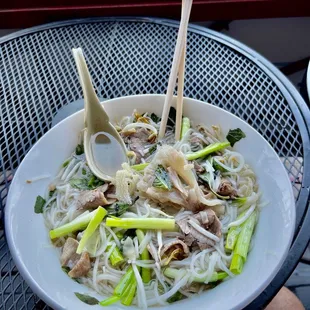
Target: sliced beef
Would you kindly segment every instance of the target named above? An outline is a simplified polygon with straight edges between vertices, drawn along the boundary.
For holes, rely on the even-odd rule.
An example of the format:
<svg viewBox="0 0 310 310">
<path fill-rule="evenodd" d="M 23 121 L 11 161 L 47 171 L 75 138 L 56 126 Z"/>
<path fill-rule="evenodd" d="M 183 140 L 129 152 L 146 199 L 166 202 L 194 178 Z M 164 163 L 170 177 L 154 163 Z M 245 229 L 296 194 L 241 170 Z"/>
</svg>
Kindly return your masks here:
<svg viewBox="0 0 310 310">
<path fill-rule="evenodd" d="M 148 130 L 144 128 L 139 128 L 131 132 L 125 132 L 121 134 L 124 139 L 125 143 L 127 143 L 129 149 L 135 153 L 136 155 L 136 164 L 137 164 L 141 163 L 141 159 L 144 155 L 144 151 L 145 147 L 144 146 L 148 141 L 150 134 Z"/>
<path fill-rule="evenodd" d="M 91 264 L 89 254 L 88 252 L 83 252 L 80 257 L 80 258 L 68 274 L 71 278 L 77 278 L 81 277 L 86 276 L 89 271 L 91 268 Z"/>
<path fill-rule="evenodd" d="M 169 264 L 171 260 L 181 260 L 185 258 L 189 255 L 189 250 L 187 244 L 182 241 L 177 239 L 168 243 L 163 246 L 160 252 L 161 262 L 161 264 L 165 266 Z"/>
<path fill-rule="evenodd" d="M 76 253 L 77 247 L 78 249 L 79 242 L 73 238 L 69 237 L 66 241 L 63 248 L 60 260 L 62 266 L 67 266 L 71 269 L 68 275 L 73 278 L 78 278 L 87 275 L 91 267 L 90 258 L 88 252 L 83 252 L 81 255 Z"/>
<path fill-rule="evenodd" d="M 111 199 L 111 198 L 107 199 L 105 196 L 105 192 L 106 192 L 109 186 L 108 184 L 104 184 L 104 185 L 97 188 L 98 189 L 84 191 L 80 193 L 80 194 L 77 198 L 76 205 L 78 210 L 86 210 L 96 208 L 99 206 L 109 205 L 116 201 L 115 199 Z"/>
<path fill-rule="evenodd" d="M 233 187 L 231 182 L 226 179 L 222 179 L 222 180 L 217 190 L 217 193 L 220 195 L 224 196 L 228 196 L 232 198 L 236 196 L 237 194 L 237 192 L 235 188 Z"/>
<path fill-rule="evenodd" d="M 193 220 L 197 224 L 203 228 L 216 236 L 220 238 L 222 233 L 221 232 L 221 224 L 214 211 L 210 209 L 206 209 L 208 210 L 201 211 L 196 214 L 185 216 L 187 217 L 180 219 L 182 220 L 177 220 L 177 224 L 178 224 L 181 230 L 185 235 L 184 242 L 189 246 L 198 245 L 200 249 L 204 249 L 210 246 L 214 245 L 214 240 L 210 239 L 190 225 L 188 223 L 189 220 Z"/>
</svg>

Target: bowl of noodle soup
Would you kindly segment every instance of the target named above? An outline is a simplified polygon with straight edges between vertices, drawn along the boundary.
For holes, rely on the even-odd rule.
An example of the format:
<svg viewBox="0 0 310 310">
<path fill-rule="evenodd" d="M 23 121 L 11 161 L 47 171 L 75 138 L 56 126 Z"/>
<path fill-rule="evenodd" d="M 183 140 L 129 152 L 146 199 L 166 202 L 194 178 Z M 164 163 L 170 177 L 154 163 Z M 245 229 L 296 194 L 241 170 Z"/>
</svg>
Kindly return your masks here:
<svg viewBox="0 0 310 310">
<path fill-rule="evenodd" d="M 192 130 L 187 133 L 188 137 L 176 143 L 173 139 L 173 123 L 168 129 L 164 140 L 158 144 L 152 134 L 157 120 L 151 120 L 151 115 L 160 116 L 164 101 L 164 95 L 136 95 L 109 100 L 103 103 L 110 119 L 124 135 L 124 140 L 130 151 L 128 163 L 119 174 L 127 178 L 129 188 L 134 182 L 134 190 L 119 190 L 121 177 L 114 181 L 110 196 L 105 193 L 107 202 L 102 207 L 109 211 L 111 205 L 121 209 L 126 204 L 125 211 L 108 214 L 111 222 L 131 218 L 156 218 L 160 228 L 161 222 L 175 221 L 177 229 L 143 229 L 144 237 L 139 239 L 132 228 L 128 230 L 108 225 L 108 221 L 97 227 L 96 246 L 89 242 L 83 251 L 89 253 L 87 274 L 81 276 L 80 270 L 73 276 L 75 265 L 61 261 L 68 235 L 78 245 L 84 237 L 84 227 L 65 236 L 60 234 L 57 229 L 79 217 L 89 217 L 94 208 L 76 207 L 91 182 L 92 190 L 105 186 L 104 192 L 110 187 L 94 177 L 86 184 L 80 182 L 89 172 L 84 159 L 74 155 L 83 127 L 83 111 L 77 112 L 56 125 L 37 142 L 25 157 L 14 176 L 7 201 L 5 215 L 7 240 L 14 260 L 20 272 L 35 293 L 54 309 L 104 309 L 99 305 L 86 306 L 74 293 L 83 294 L 101 302 L 113 296 L 118 296 L 117 301 L 108 305 L 107 309 L 127 308 L 114 290 L 132 264 L 132 273 L 135 278 L 135 292 L 130 302 L 132 308 L 185 309 L 189 307 L 217 309 L 240 309 L 246 306 L 266 288 L 280 268 L 286 256 L 293 237 L 295 222 L 295 205 L 291 184 L 285 169 L 276 153 L 265 139 L 247 123 L 225 110 L 194 99 L 185 98 L 183 115 L 189 118 Z M 229 131 L 238 128 L 245 136 L 226 150 L 217 149 L 209 156 L 205 155 L 194 164 L 196 154 L 210 145 L 223 142 Z M 230 250 L 227 242 L 229 231 L 236 230 L 240 237 L 245 226 L 255 212 L 245 258 L 237 249 L 238 239 Z M 137 131 L 138 126 L 149 133 L 146 151 L 139 153 L 128 137 Z M 123 257 L 122 264 L 114 267 L 111 255 L 118 246 Z M 43 214 L 35 214 L 34 209 L 38 195 L 44 198 Z M 232 267 L 233 255 L 242 262 L 239 272 Z M 146 163 L 144 170 L 132 171 L 132 166 Z M 220 191 L 224 181 L 234 189 Z M 140 255 L 144 250 L 148 250 L 148 259 L 144 261 Z M 61 203 L 69 200 L 75 201 L 74 208 Z M 194 228 L 200 233 L 199 237 L 190 235 Z M 178 194 L 177 198 L 169 196 L 174 189 Z M 151 277 L 149 284 L 144 281 L 146 275 Z M 150 153 L 150 148 L 156 144 L 156 150 Z M 136 123 L 147 123 L 152 127 L 140 125 Z M 55 239 L 51 238 L 51 231 L 55 231 Z M 80 255 L 74 264 L 81 261 Z M 140 272 L 147 269 L 149 274 Z"/>
</svg>

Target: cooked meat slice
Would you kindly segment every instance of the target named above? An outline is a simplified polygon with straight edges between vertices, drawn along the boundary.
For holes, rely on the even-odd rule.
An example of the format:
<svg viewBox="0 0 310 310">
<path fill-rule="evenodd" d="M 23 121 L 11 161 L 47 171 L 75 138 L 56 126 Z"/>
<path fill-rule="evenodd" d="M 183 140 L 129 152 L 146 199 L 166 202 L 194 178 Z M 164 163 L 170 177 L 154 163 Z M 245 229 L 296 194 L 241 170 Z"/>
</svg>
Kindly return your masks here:
<svg viewBox="0 0 310 310">
<path fill-rule="evenodd" d="M 78 278 L 84 276 L 86 276 L 89 271 L 91 268 L 91 266 L 89 254 L 88 252 L 83 252 L 80 257 L 80 258 L 68 274 L 71 278 Z"/>
<path fill-rule="evenodd" d="M 178 207 L 183 207 L 189 210 L 196 211 L 202 210 L 209 206 L 215 206 L 222 203 L 219 199 L 206 199 L 198 184 L 193 171 L 184 168 L 188 166 L 188 162 L 183 154 L 172 147 L 166 145 L 159 148 L 151 163 L 145 169 L 143 178 L 138 182 L 137 186 L 141 196 L 145 196 L 157 202 L 166 203 Z M 175 179 L 175 175 L 171 175 L 171 181 L 174 182 L 174 188 L 170 191 L 159 188 L 153 187 L 153 183 L 158 165 L 162 165 L 165 169 L 170 168 L 170 171 L 174 171 L 182 182 L 182 193 L 181 195 L 179 181 Z"/>
<path fill-rule="evenodd" d="M 81 255 L 76 253 L 79 243 L 78 241 L 70 237 L 66 240 L 66 241 L 63 248 L 61 258 L 61 265 L 63 266 L 67 266 L 72 269 L 70 270 L 68 274 L 70 277 L 75 278 L 81 277 L 86 275 L 90 269 L 91 268 L 90 259 L 88 252 L 83 252 Z"/>
<path fill-rule="evenodd" d="M 213 234 L 220 238 L 221 236 L 221 223 L 213 210 L 209 209 L 202 211 L 194 215 L 193 217 L 198 220 L 198 221 L 205 229 L 209 231 Z"/>
<path fill-rule="evenodd" d="M 81 192 L 79 196 L 77 198 L 76 205 L 78 210 L 85 210 L 95 208 L 99 206 L 109 205 L 116 201 L 114 200 L 116 199 L 111 199 L 107 200 L 104 194 L 105 192 L 108 188 L 108 184 L 104 184 L 104 185 L 97 188 L 97 189 L 85 191 Z"/>
<path fill-rule="evenodd" d="M 231 182 L 226 179 L 222 179 L 222 180 L 217 190 L 217 193 L 223 196 L 227 196 L 234 197 L 237 195 L 237 192 L 235 188 L 233 187 Z"/>
<path fill-rule="evenodd" d="M 187 223 L 191 220 L 193 221 L 204 229 L 208 231 L 214 235 L 220 238 L 221 236 L 221 223 L 217 217 L 214 211 L 210 209 L 205 210 L 200 212 L 196 214 L 186 216 L 180 220 L 177 220 L 177 224 L 178 224 L 181 230 L 186 236 L 184 241 L 188 246 L 192 246 L 196 244 L 202 249 L 208 248 L 209 246 L 214 245 L 214 241 L 203 234 Z"/>
<path fill-rule="evenodd" d="M 204 172 L 205 172 L 205 168 L 197 163 L 197 161 L 192 162 L 194 163 L 194 168 L 196 172 L 200 174 Z"/>
<path fill-rule="evenodd" d="M 168 243 L 163 246 L 160 252 L 161 261 L 161 265 L 165 265 L 164 266 L 169 264 L 171 260 L 181 260 L 188 256 L 189 254 L 189 250 L 187 245 L 182 241 L 177 239 Z"/>
<path fill-rule="evenodd" d="M 81 256 L 75 253 L 78 247 L 79 243 L 78 241 L 73 238 L 69 237 L 66 241 L 63 247 L 63 248 L 60 260 L 61 262 L 61 266 L 66 266 L 73 262 L 75 263 L 79 258 Z"/>
<path fill-rule="evenodd" d="M 132 132 L 125 132 L 121 133 L 122 137 L 123 137 L 125 142 L 128 144 L 128 148 L 136 154 L 136 164 L 137 164 L 141 163 L 141 159 L 144 155 L 144 146 L 147 141 L 148 143 L 148 139 L 150 135 L 150 134 L 148 130 L 144 128 L 139 128 Z"/>
</svg>

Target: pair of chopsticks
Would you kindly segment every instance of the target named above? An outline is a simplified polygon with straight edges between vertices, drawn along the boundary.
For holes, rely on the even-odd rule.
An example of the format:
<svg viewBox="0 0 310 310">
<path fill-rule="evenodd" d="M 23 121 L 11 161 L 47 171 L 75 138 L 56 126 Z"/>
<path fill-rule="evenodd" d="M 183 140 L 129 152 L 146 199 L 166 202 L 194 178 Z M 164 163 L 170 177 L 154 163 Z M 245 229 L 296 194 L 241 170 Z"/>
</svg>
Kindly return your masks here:
<svg viewBox="0 0 310 310">
<path fill-rule="evenodd" d="M 177 77 L 178 79 L 177 97 L 176 112 L 176 118 L 175 139 L 178 140 L 180 139 L 182 119 L 183 101 L 184 76 L 185 66 L 186 44 L 187 30 L 189 19 L 191 9 L 193 0 L 182 0 L 182 7 L 181 20 L 173 59 L 172 66 L 169 78 L 167 91 L 165 99 L 160 128 L 159 133 L 159 139 L 163 138 L 165 134 L 168 117 L 174 90 Z"/>
</svg>

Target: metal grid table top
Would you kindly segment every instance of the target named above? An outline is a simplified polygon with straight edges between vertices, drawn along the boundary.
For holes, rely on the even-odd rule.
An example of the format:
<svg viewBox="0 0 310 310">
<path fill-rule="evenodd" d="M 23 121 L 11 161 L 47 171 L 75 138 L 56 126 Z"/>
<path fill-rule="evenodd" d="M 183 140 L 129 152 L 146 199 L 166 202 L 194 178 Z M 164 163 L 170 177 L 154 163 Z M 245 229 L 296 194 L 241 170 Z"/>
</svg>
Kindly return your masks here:
<svg viewBox="0 0 310 310">
<path fill-rule="evenodd" d="M 14 172 L 29 149 L 51 126 L 53 117 L 58 110 L 69 103 L 83 97 L 70 48 L 81 46 L 84 50 L 98 95 L 103 98 L 111 98 L 135 94 L 158 93 L 165 93 L 177 34 L 178 23 L 173 21 L 143 18 L 102 18 L 71 21 L 51 24 L 33 28 L 0 39 L 0 211 L 4 210 L 8 189 Z M 189 28 L 185 84 L 185 96 L 209 102 L 230 111 L 243 119 L 260 132 L 271 144 L 283 160 L 292 182 L 297 206 L 297 226 L 295 240 L 287 260 L 282 269 L 269 287 L 248 307 L 257 309 L 263 306 L 281 287 L 295 267 L 307 244 L 308 236 L 305 226 L 310 224 L 310 216 L 307 209 L 310 182 L 309 133 L 309 116 L 308 109 L 296 90 L 281 73 L 262 57 L 245 46 L 225 36 L 192 24 Z M 0 309 L 44 309 L 48 307 L 34 295 L 19 274 L 10 255 L 5 239 L 2 226 L 0 230 Z"/>
</svg>

